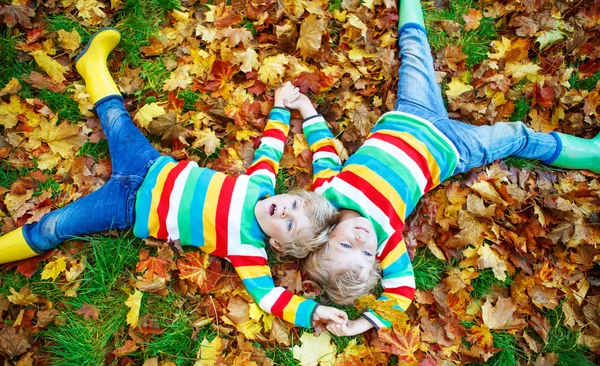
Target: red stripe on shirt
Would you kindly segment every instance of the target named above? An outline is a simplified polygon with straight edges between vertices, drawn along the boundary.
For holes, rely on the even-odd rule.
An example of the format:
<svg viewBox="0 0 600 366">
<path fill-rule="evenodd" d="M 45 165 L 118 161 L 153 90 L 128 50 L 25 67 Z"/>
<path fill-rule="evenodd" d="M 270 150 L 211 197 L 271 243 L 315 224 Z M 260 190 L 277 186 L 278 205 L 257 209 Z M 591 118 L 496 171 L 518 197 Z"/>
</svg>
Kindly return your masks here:
<svg viewBox="0 0 600 366">
<path fill-rule="evenodd" d="M 274 167 L 267 161 L 262 161 L 253 165 L 247 169 L 246 174 L 249 175 L 253 174 L 254 172 L 258 170 L 263 169 L 267 170 L 275 174 Z"/>
<path fill-rule="evenodd" d="M 268 265 L 267 257 L 255 256 L 236 256 L 238 255 L 232 256 L 226 256 L 230 261 L 234 267 L 257 266 Z"/>
<path fill-rule="evenodd" d="M 159 228 L 157 232 L 157 238 L 165 240 L 168 239 L 168 233 L 166 224 L 166 220 L 168 213 L 170 205 L 170 197 L 176 180 L 179 175 L 187 166 L 189 162 L 180 162 L 168 173 L 161 195 L 157 209 L 157 213 L 159 221 Z"/>
<path fill-rule="evenodd" d="M 335 176 L 330 176 L 332 177 L 324 178 L 319 178 L 314 181 L 312 185 L 312 190 L 314 190 L 318 188 L 323 185 L 323 184 L 332 180 Z"/>
<path fill-rule="evenodd" d="M 327 152 L 332 153 L 337 155 L 337 151 L 336 151 L 334 146 L 332 145 L 324 145 L 314 151 L 314 153 L 321 152 Z"/>
<path fill-rule="evenodd" d="M 375 138 L 389 143 L 395 146 L 403 151 L 418 165 L 420 169 L 423 173 L 427 180 L 427 183 L 425 188 L 425 192 L 427 192 L 432 188 L 433 184 L 429 165 L 427 159 L 422 155 L 411 145 L 407 142 L 400 138 L 383 132 L 376 132 L 369 138 Z"/>
<path fill-rule="evenodd" d="M 234 187 L 236 179 L 230 176 L 226 176 L 221 186 L 217 205 L 215 221 L 216 227 L 216 245 L 215 250 L 210 254 L 212 254 L 222 257 L 226 256 L 228 252 L 228 227 L 230 206 Z"/>
<path fill-rule="evenodd" d="M 283 311 L 290 301 L 292 299 L 293 295 L 292 293 L 288 291 L 283 291 L 279 297 L 273 305 L 271 309 L 271 313 L 281 318 L 283 318 Z"/>
<path fill-rule="evenodd" d="M 415 292 L 415 288 L 410 287 L 406 286 L 400 286 L 402 287 L 390 288 L 386 288 L 383 293 L 387 292 L 392 293 L 403 296 L 409 299 L 413 299 L 414 297 Z"/>
<path fill-rule="evenodd" d="M 360 191 L 372 202 L 379 208 L 381 209 L 386 216 L 390 218 L 390 223 L 394 230 L 401 233 L 404 227 L 404 222 L 399 216 L 389 200 L 380 192 L 371 185 L 367 180 L 351 171 L 343 171 L 336 176 L 343 180 Z"/>
<path fill-rule="evenodd" d="M 394 232 L 387 241 L 381 253 L 378 258 L 381 261 L 386 258 L 389 253 L 399 245 L 401 244 L 403 239 L 402 234 L 402 230 L 401 230 Z"/>
<path fill-rule="evenodd" d="M 272 128 L 272 129 L 265 130 L 263 133 L 263 137 L 269 137 L 274 138 L 281 141 L 285 143 L 286 139 L 286 135 L 280 130 L 276 128 Z"/>
</svg>

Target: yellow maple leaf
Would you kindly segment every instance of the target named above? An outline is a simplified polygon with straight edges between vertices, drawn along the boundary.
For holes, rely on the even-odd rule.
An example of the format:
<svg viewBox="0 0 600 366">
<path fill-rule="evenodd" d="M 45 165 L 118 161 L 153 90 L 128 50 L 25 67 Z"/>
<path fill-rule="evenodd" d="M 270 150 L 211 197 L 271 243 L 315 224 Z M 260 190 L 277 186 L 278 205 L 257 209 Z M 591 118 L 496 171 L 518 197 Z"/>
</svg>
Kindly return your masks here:
<svg viewBox="0 0 600 366">
<path fill-rule="evenodd" d="M 80 47 L 81 41 L 81 37 L 78 32 L 74 29 L 70 32 L 60 29 L 57 33 L 59 37 L 59 42 L 61 43 L 61 47 L 66 50 L 74 51 Z"/>
<path fill-rule="evenodd" d="M 233 63 L 237 65 L 241 64 L 240 70 L 247 73 L 251 71 L 260 67 L 260 63 L 258 59 L 258 55 L 255 50 L 251 46 L 243 51 L 233 51 Z"/>
<path fill-rule="evenodd" d="M 87 141 L 87 137 L 83 132 L 81 127 L 76 124 L 70 124 L 64 121 L 56 127 L 56 121 L 59 115 L 55 115 L 49 122 L 46 118 L 41 120 L 39 126 L 35 128 L 31 135 L 32 138 L 38 139 L 43 142 L 47 143 L 50 148 L 54 153 L 59 155 L 64 158 L 72 158 L 82 145 Z"/>
<path fill-rule="evenodd" d="M 41 276 L 42 279 L 49 279 L 51 278 L 53 282 L 60 274 L 66 270 L 66 257 L 60 257 L 55 261 L 51 261 L 46 264 L 42 273 Z"/>
<path fill-rule="evenodd" d="M 453 77 L 451 82 L 447 84 L 448 89 L 445 91 L 447 96 L 450 98 L 454 98 L 457 97 L 466 92 L 473 90 L 472 86 L 466 84 L 458 77 Z"/>
<path fill-rule="evenodd" d="M 377 56 L 379 54 L 375 53 L 369 53 L 365 50 L 360 48 L 352 48 L 348 53 L 348 57 L 353 61 L 359 61 L 363 59 L 364 58 L 373 58 Z"/>
<path fill-rule="evenodd" d="M 294 134 L 294 140 L 293 144 L 294 154 L 296 157 L 306 150 L 310 148 L 303 134 Z"/>
<path fill-rule="evenodd" d="M 315 14 L 311 14 L 303 20 L 300 30 L 300 35 L 295 49 L 299 49 L 301 56 L 305 57 L 317 52 L 321 49 L 322 43 L 322 37 L 325 30 L 325 23 L 323 19 L 318 19 Z"/>
<path fill-rule="evenodd" d="M 93 24 L 98 24 L 101 19 L 106 17 L 106 14 L 100 9 L 107 6 L 103 4 L 96 0 L 77 0 L 76 6 L 79 12 L 78 16 L 83 19 L 88 20 Z"/>
<path fill-rule="evenodd" d="M 40 297 L 37 295 L 32 293 L 28 286 L 24 286 L 20 288 L 19 292 L 16 292 L 12 286 L 9 290 L 13 294 L 6 297 L 12 303 L 16 305 L 28 306 L 39 301 Z"/>
<path fill-rule="evenodd" d="M 477 252 L 480 257 L 477 261 L 477 263 L 481 269 L 487 268 L 491 268 L 493 272 L 495 277 L 501 281 L 506 281 L 506 273 L 508 270 L 506 262 L 502 259 L 497 251 L 493 249 L 488 245 L 482 245 Z"/>
<path fill-rule="evenodd" d="M 152 120 L 156 117 L 164 115 L 166 113 L 165 109 L 154 102 L 154 103 L 145 104 L 143 107 L 138 110 L 133 119 L 138 122 L 142 127 L 147 128 Z"/>
<path fill-rule="evenodd" d="M 256 339 L 256 335 L 260 333 L 262 329 L 262 326 L 255 320 L 251 319 L 247 321 L 239 324 L 235 324 L 236 329 L 241 333 L 248 339 L 252 340 Z"/>
<path fill-rule="evenodd" d="M 66 71 L 64 67 L 58 62 L 47 55 L 47 54 L 40 50 L 36 50 L 29 53 L 32 57 L 33 56 L 36 62 L 51 78 L 54 82 L 59 83 L 66 80 L 64 74 Z"/>
<path fill-rule="evenodd" d="M 213 129 L 209 128 L 204 129 L 199 131 L 191 131 L 191 134 L 197 139 L 192 143 L 192 148 L 199 148 L 203 147 L 204 152 L 208 155 L 210 155 L 216 151 L 216 149 L 220 144 L 220 139 L 216 135 Z"/>
<path fill-rule="evenodd" d="M 531 62 L 514 62 L 512 63 L 507 63 L 505 67 L 505 74 L 512 77 L 516 83 L 517 82 L 526 77 L 528 80 L 533 82 L 539 80 L 542 76 L 538 73 L 541 68 L 537 65 Z"/>
<path fill-rule="evenodd" d="M 136 289 L 134 293 L 130 295 L 126 301 L 125 300 L 125 305 L 130 308 L 130 310 L 127 315 L 126 320 L 127 324 L 131 325 L 133 327 L 137 327 L 139 318 L 139 315 L 143 293 Z"/>
<path fill-rule="evenodd" d="M 368 29 L 364 22 L 357 17 L 357 16 L 353 14 L 349 14 L 347 18 L 348 22 L 348 24 L 360 30 L 361 31 L 361 35 L 362 37 L 366 37 Z"/>
<path fill-rule="evenodd" d="M 331 338 L 328 332 L 323 332 L 317 338 L 313 334 L 303 333 L 300 338 L 301 346 L 295 345 L 292 350 L 293 352 L 293 357 L 300 361 L 301 366 L 315 366 L 319 365 L 324 366 L 329 366 L 334 365 L 336 353 L 336 347 L 331 342 Z"/>
<path fill-rule="evenodd" d="M 17 79 L 13 77 L 0 91 L 0 96 L 3 96 L 7 94 L 14 94 L 20 90 L 21 86 L 18 80 L 19 79 Z"/>
<path fill-rule="evenodd" d="M 193 366 L 214 366 L 217 361 L 217 357 L 221 356 L 222 351 L 224 347 L 224 343 L 222 339 L 217 335 L 212 341 L 208 341 L 205 337 L 200 344 L 200 347 L 196 356 L 198 359 Z"/>
<path fill-rule="evenodd" d="M 0 123 L 7 129 L 15 127 L 18 122 L 18 115 L 24 113 L 27 109 L 27 105 L 21 101 L 20 97 L 13 94 L 10 98 L 10 102 L 6 103 L 0 100 Z"/>
<path fill-rule="evenodd" d="M 255 303 L 251 303 L 249 306 L 249 317 L 254 320 L 258 321 L 262 318 L 263 325 L 264 331 L 268 331 L 272 329 L 273 323 L 275 316 L 271 314 L 265 312 Z"/>
<path fill-rule="evenodd" d="M 500 42 L 496 41 L 491 42 L 492 47 L 496 50 L 496 53 L 489 53 L 488 51 L 488 57 L 491 59 L 499 60 L 503 58 L 504 58 L 506 52 L 510 49 L 511 45 L 511 40 L 507 38 L 503 36 Z"/>
<path fill-rule="evenodd" d="M 180 64 L 170 75 L 168 79 L 165 82 L 163 86 L 163 91 L 173 91 L 177 89 L 186 89 L 188 85 L 192 83 L 192 79 L 189 74 L 190 66 L 184 64 Z"/>
<path fill-rule="evenodd" d="M 259 69 L 258 74 L 259 80 L 268 85 L 274 85 L 280 82 L 285 72 L 285 67 L 288 63 L 288 58 L 283 54 L 279 54 L 275 56 L 270 56 L 264 59 L 262 64 Z"/>
</svg>

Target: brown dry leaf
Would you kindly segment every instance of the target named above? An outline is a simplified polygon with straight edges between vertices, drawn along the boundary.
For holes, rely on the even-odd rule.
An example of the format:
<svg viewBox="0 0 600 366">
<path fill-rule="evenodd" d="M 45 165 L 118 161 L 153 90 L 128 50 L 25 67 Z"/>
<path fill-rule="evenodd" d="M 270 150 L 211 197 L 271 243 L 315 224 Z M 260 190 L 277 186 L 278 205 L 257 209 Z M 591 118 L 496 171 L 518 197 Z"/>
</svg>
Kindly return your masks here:
<svg viewBox="0 0 600 366">
<path fill-rule="evenodd" d="M 84 319 L 89 320 L 87 319 L 91 319 L 98 320 L 99 314 L 99 308 L 96 307 L 92 305 L 87 304 L 83 304 L 79 310 L 75 313 L 82 315 Z"/>
<path fill-rule="evenodd" d="M 3 329 L 0 329 L 0 347 L 11 359 L 24 353 L 32 347 L 28 340 L 28 332 L 22 329 L 21 330 L 17 330 L 11 326 L 6 325 Z"/>
<path fill-rule="evenodd" d="M 517 309 L 511 298 L 507 298 L 499 297 L 495 305 L 492 305 L 492 302 L 488 298 L 481 308 L 482 312 L 482 318 L 484 323 L 488 328 L 493 330 L 500 329 L 508 330 L 511 329 L 520 329 L 527 324 L 522 317 L 517 318 L 515 312 Z"/>
<path fill-rule="evenodd" d="M 325 31 L 325 23 L 323 19 L 319 19 L 315 14 L 312 14 L 302 20 L 300 31 L 300 35 L 295 49 L 299 49 L 302 57 L 306 57 L 311 56 L 320 51 L 322 46 L 322 38 Z"/>
<path fill-rule="evenodd" d="M 506 273 L 509 269 L 506 261 L 501 258 L 500 254 L 489 245 L 482 245 L 477 252 L 480 257 L 477 261 L 480 269 L 489 268 L 493 270 L 495 277 L 501 281 L 505 281 L 507 277 Z"/>
<path fill-rule="evenodd" d="M 14 94 L 21 90 L 21 85 L 19 82 L 19 80 L 13 77 L 0 91 L 0 97 L 9 94 Z"/>
<path fill-rule="evenodd" d="M 465 21 L 465 25 L 464 30 L 467 31 L 473 30 L 478 28 L 480 24 L 480 22 L 483 16 L 481 10 L 477 9 L 469 9 L 467 14 L 463 14 L 463 20 Z"/>
<path fill-rule="evenodd" d="M 249 304 L 243 299 L 239 296 L 233 296 L 229 301 L 227 307 L 228 311 L 227 316 L 237 324 L 241 324 L 250 320 L 249 313 Z"/>
</svg>

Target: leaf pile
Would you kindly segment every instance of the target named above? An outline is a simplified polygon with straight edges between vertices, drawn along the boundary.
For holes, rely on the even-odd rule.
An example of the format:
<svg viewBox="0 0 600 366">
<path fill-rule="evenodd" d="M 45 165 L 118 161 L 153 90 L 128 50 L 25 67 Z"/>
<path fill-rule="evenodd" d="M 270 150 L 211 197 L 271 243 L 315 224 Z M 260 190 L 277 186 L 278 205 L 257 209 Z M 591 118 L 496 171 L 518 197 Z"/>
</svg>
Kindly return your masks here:
<svg viewBox="0 0 600 366">
<path fill-rule="evenodd" d="M 334 365 L 409 364 L 592 364 L 600 355 L 600 229 L 599 225 L 600 181 L 592 172 L 549 169 L 538 163 L 512 158 L 455 177 L 425 196 L 409 220 L 404 234 L 413 256 L 419 291 L 407 317 L 367 297 L 356 306 L 376 308 L 391 316 L 395 326 L 349 339 L 331 338 L 319 328 L 314 335 L 284 323 L 259 309 L 226 262 L 171 243 L 132 239 L 125 232 L 81 241 L 75 239 L 42 256 L 0 268 L 0 361 L 22 365 L 91 363 L 160 365 L 271 364 Z M 215 2 L 200 0 L 73 0 L 51 1 L 16 0 L 0 4 L 0 215 L 4 234 L 99 188 L 112 174 L 107 143 L 81 79 L 74 67 L 74 59 L 99 27 L 112 26 L 120 29 L 124 38 L 109 59 L 109 68 L 123 94 L 133 120 L 161 152 L 234 175 L 247 169 L 273 103 L 274 89 L 289 80 L 309 95 L 340 141 L 340 150 L 345 157 L 359 147 L 379 116 L 394 107 L 398 66 L 396 1 L 385 0 L 266 0 Z M 425 11 L 436 71 L 451 118 L 475 125 L 522 120 L 536 131 L 558 131 L 588 138 L 599 133 L 598 119 L 600 67 L 600 2 L 543 1 L 454 1 Z M 306 186 L 311 180 L 311 155 L 302 133 L 300 116 L 293 113 L 292 130 L 282 162 L 278 190 Z M 296 262 L 272 263 L 276 282 L 303 296 L 316 297 L 321 292 L 305 280 Z M 84 330 L 76 336 L 90 349 L 62 348 L 69 328 Z M 360 311 L 352 307 L 345 310 L 358 316 Z"/>
</svg>

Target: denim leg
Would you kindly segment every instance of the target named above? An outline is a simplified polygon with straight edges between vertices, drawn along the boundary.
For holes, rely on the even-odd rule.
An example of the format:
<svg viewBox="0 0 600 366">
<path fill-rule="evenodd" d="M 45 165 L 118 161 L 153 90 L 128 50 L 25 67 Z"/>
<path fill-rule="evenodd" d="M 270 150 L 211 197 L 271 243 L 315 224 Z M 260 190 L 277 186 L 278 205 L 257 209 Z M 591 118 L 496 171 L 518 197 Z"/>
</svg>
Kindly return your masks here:
<svg viewBox="0 0 600 366">
<path fill-rule="evenodd" d="M 531 159 L 547 160 L 551 158 L 558 148 L 556 138 L 551 134 L 537 132 L 527 127 L 521 122 L 500 122 L 490 126 L 475 126 L 448 119 L 443 119 L 435 122 L 435 126 L 453 142 L 459 153 L 460 159 L 454 174 L 465 172 L 475 167 L 490 163 L 490 162 L 510 156 L 514 156 Z"/>
<path fill-rule="evenodd" d="M 401 65 L 399 69 L 399 77 L 396 106 L 396 110 L 410 113 L 414 113 L 417 110 L 421 110 L 438 118 L 448 118 L 447 110 L 444 105 L 440 88 L 436 81 L 435 72 L 433 68 L 433 60 L 426 34 L 422 29 L 410 26 L 403 29 L 399 35 L 399 45 L 400 49 Z"/>
<path fill-rule="evenodd" d="M 42 252 L 55 247 L 63 241 L 82 235 L 103 232 L 113 229 L 129 229 L 133 223 L 133 212 L 135 200 L 135 193 L 142 180 L 128 178 L 121 176 L 113 176 L 99 189 L 71 203 L 60 209 L 52 211 L 42 217 L 38 223 L 23 225 L 23 231 L 26 242 L 37 252 Z"/>
<path fill-rule="evenodd" d="M 112 168 L 113 174 L 119 175 L 144 177 L 152 163 L 161 155 L 149 142 L 139 129 L 134 125 L 129 114 L 124 107 L 120 99 L 112 98 L 100 102 L 95 107 L 108 142 L 112 163 Z"/>
</svg>

